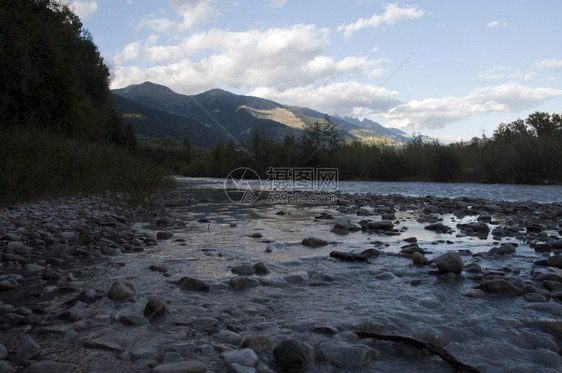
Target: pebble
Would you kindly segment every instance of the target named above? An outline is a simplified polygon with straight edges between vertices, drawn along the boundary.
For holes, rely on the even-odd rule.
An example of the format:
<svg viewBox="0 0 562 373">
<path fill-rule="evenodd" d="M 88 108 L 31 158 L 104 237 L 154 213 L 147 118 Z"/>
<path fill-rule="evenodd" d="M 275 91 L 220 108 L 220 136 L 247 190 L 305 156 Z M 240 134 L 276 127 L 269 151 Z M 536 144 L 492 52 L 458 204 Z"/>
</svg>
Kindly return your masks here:
<svg viewBox="0 0 562 373">
<path fill-rule="evenodd" d="M 247 348 L 243 348 L 245 349 L 237 350 L 226 351 L 221 353 L 220 357 L 224 360 L 226 364 L 238 364 L 249 367 L 254 367 L 258 364 L 259 359 L 253 349 Z"/>
<path fill-rule="evenodd" d="M 169 363 L 157 366 L 152 369 L 152 373 L 206 373 L 207 369 L 206 365 L 198 361 L 183 361 L 181 362 Z"/>
</svg>

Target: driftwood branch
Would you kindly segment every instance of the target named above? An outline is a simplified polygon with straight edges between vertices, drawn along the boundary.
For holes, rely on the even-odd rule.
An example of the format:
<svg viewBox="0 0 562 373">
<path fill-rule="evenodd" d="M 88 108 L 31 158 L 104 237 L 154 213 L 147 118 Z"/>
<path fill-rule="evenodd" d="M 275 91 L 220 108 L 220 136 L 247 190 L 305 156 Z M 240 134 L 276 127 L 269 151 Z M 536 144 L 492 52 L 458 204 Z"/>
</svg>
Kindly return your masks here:
<svg viewBox="0 0 562 373">
<path fill-rule="evenodd" d="M 408 337 L 397 335 L 384 335 L 375 333 L 360 331 L 355 332 L 359 337 L 372 338 L 380 340 L 397 341 L 406 343 L 416 347 L 425 349 L 431 353 L 437 355 L 459 372 L 464 373 L 479 373 L 478 369 L 469 365 L 464 364 L 457 359 L 446 350 L 432 343 Z"/>
</svg>

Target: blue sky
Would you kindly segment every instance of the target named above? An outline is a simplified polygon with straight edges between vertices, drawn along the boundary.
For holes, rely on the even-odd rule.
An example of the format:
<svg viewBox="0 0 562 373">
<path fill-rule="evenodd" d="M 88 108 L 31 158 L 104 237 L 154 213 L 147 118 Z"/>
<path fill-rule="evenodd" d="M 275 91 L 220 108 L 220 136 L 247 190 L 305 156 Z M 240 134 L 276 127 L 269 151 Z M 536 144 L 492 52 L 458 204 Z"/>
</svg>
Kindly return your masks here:
<svg viewBox="0 0 562 373">
<path fill-rule="evenodd" d="M 468 140 L 475 136 L 491 136 L 499 123 L 525 118 L 535 111 L 562 112 L 562 2 L 558 0 L 488 0 L 454 1 L 432 0 L 386 2 L 365 0 L 96 0 L 69 1 L 91 34 L 112 74 L 110 87 L 119 88 L 148 81 L 168 86 L 177 93 L 185 93 L 159 65 L 163 66 L 191 95 L 213 88 L 221 88 L 235 93 L 269 98 L 283 104 L 305 106 L 330 114 L 372 119 L 386 126 L 399 128 L 410 134 L 420 132 L 446 142 Z"/>
</svg>

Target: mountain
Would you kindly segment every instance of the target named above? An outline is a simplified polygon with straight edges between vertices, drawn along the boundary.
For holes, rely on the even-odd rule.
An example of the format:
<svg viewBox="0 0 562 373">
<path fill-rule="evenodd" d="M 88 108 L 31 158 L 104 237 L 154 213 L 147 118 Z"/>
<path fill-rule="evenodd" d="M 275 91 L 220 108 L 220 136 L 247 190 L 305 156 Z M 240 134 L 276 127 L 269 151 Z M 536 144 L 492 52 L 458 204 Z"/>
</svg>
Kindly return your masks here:
<svg viewBox="0 0 562 373">
<path fill-rule="evenodd" d="M 304 123 L 282 105 L 269 100 L 255 97 L 238 95 L 219 89 L 215 89 L 193 96 L 178 94 L 166 87 L 147 82 L 139 85 L 134 85 L 121 89 L 111 91 L 115 94 L 158 111 L 170 113 L 183 118 L 189 118 L 207 128 L 215 134 L 215 141 L 233 136 L 240 141 L 247 141 L 251 138 L 253 131 L 257 130 L 278 141 L 282 141 L 286 136 L 291 135 L 300 136 L 304 127 Z"/>
<path fill-rule="evenodd" d="M 299 137 L 307 126 L 326 117 L 326 114 L 306 107 L 286 106 L 270 100 L 251 96 L 239 95 L 219 89 L 213 89 L 193 96 L 178 94 L 167 87 L 149 82 L 133 85 L 124 88 L 112 90 L 115 109 L 122 112 L 140 137 L 174 138 L 180 141 L 185 137 L 189 137 L 193 145 L 208 147 L 221 140 L 228 140 L 233 138 L 244 143 L 250 140 L 255 130 L 281 143 L 288 134 Z M 410 141 L 410 137 L 399 129 L 386 128 L 378 123 L 366 119 L 360 120 L 348 117 L 330 116 L 331 120 L 338 128 L 342 137 L 347 141 L 360 141 L 377 144 L 398 145 Z"/>
<path fill-rule="evenodd" d="M 184 138 L 188 137 L 192 146 L 201 147 L 205 148 L 210 147 L 216 143 L 216 134 L 208 128 L 201 124 L 191 119 L 175 115 L 165 111 L 159 111 L 127 99 L 112 92 L 114 109 L 122 113 L 126 123 L 131 123 L 139 139 L 145 139 L 156 138 L 164 140 L 172 138 L 180 143 Z"/>
<path fill-rule="evenodd" d="M 411 141 L 411 136 L 406 133 L 405 132 L 395 128 L 388 128 L 383 126 L 377 122 L 364 118 L 362 121 L 356 118 L 348 117 L 343 117 L 342 120 L 354 125 L 360 129 L 364 129 L 371 132 L 375 134 L 380 138 L 388 138 L 400 143 L 406 143 Z M 364 132 L 367 136 L 369 132 Z"/>
</svg>

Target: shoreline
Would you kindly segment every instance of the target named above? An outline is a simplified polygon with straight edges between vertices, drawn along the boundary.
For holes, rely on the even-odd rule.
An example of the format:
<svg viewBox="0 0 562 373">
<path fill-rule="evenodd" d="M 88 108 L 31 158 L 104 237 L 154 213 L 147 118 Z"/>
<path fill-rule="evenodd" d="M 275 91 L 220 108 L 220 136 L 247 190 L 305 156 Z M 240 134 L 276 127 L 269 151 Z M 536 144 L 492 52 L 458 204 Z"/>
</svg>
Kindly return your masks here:
<svg viewBox="0 0 562 373">
<path fill-rule="evenodd" d="M 276 335 L 248 330 L 239 320 L 248 316 L 245 312 L 235 317 L 246 302 L 245 293 L 260 289 L 289 289 L 293 286 L 333 286 L 339 276 L 327 274 L 316 278 L 314 272 L 290 274 L 290 264 L 264 263 L 274 273 L 261 275 L 235 264 L 249 260 L 232 257 L 232 264 L 221 262 L 232 253 L 189 240 L 190 232 L 206 235 L 205 224 L 236 237 L 240 234 L 227 218 L 217 228 L 217 206 L 230 213 L 235 207 L 184 199 L 185 195 L 171 194 L 157 214 L 139 215 L 110 197 L 91 196 L 39 201 L 3 209 L 0 221 L 2 253 L 0 323 L 6 352 L 0 362 L 6 368 L 58 367 L 59 371 L 90 371 L 102 355 L 107 359 L 106 366 L 126 371 L 165 371 L 178 364 L 196 371 L 228 371 L 243 355 L 251 361 L 242 366 L 261 372 L 275 371 L 283 361 L 273 350 L 283 342 Z M 301 214 L 310 215 L 311 224 L 324 224 L 314 232 L 335 231 L 336 244 L 328 240 L 319 253 L 327 253 L 357 237 L 404 240 L 409 237 L 408 227 L 435 225 L 427 233 L 444 240 L 468 240 L 485 234 L 496 242 L 487 253 L 461 252 L 461 269 L 447 270 L 424 248 L 425 242 L 403 242 L 402 257 L 393 259 L 382 244 L 372 247 L 368 254 L 372 263 L 387 261 L 397 268 L 372 275 L 402 278 L 413 286 L 432 286 L 430 281 L 472 284 L 461 296 L 473 299 L 494 296 L 522 299 L 534 310 L 548 308 L 547 312 L 561 312 L 562 264 L 555 266 L 562 250 L 562 203 L 505 202 L 468 198 L 415 197 L 341 194 L 337 205 L 330 207 L 333 219 L 321 215 L 311 206 L 301 208 Z M 398 358 L 368 340 L 352 339 L 353 327 L 370 328 L 363 323 L 343 327 L 318 323 L 305 339 L 315 340 L 314 335 L 331 335 L 320 344 L 300 343 L 296 348 L 303 364 L 311 368 L 344 365 L 337 356 L 335 346 L 355 355 L 357 360 L 345 362 L 346 369 Z M 204 267 L 204 257 L 236 270 L 217 281 L 193 277 L 201 283 L 190 281 L 177 282 L 185 273 L 158 262 L 171 263 L 166 254 L 170 247 L 189 247 L 193 245 L 204 249 L 191 250 L 187 261 Z M 157 289 L 185 288 L 180 291 L 203 302 L 209 294 L 222 294 L 235 303 L 229 305 L 232 326 L 222 320 L 217 308 L 203 316 L 181 322 L 176 318 L 192 308 L 179 302 L 175 290 L 168 294 Z M 186 323 L 196 331 L 192 342 L 178 335 L 173 349 L 160 348 L 130 349 L 127 335 L 115 335 L 108 331 L 130 323 L 122 333 L 165 340 L 163 328 Z M 514 268 L 488 270 L 484 264 L 516 256 L 523 246 L 535 251 L 545 263 L 521 263 L 519 267 L 533 270 L 520 276 Z M 208 215 L 191 222 L 176 218 L 187 214 L 174 205 L 174 201 L 184 202 L 185 212 L 196 206 L 200 211 L 189 218 Z M 263 252 L 270 244 L 257 236 L 241 240 Z M 547 322 L 546 327 L 561 349 L 559 324 Z M 449 214 L 465 226 L 443 227 L 442 217 Z M 80 343 L 75 355 L 64 351 L 73 343 Z M 275 226 L 264 225 L 264 234 L 275 234 Z M 299 241 L 308 237 L 298 230 L 292 235 Z M 270 206 L 276 212 L 291 209 L 287 206 Z M 238 224 L 253 226 L 251 219 L 242 219 Z M 269 219 L 284 219 L 271 211 Z M 269 313 L 264 311 L 264 322 L 271 322 Z M 272 242 L 280 247 L 294 243 Z M 105 271 L 115 277 L 98 277 Z M 466 217 L 479 224 L 463 223 Z M 328 263 L 339 268 L 337 260 L 333 259 Z M 411 218 L 401 218 L 403 212 L 411 214 Z M 401 267 L 408 268 L 404 275 L 400 275 Z M 236 357 L 232 363 L 226 351 Z M 287 270 L 287 275 L 273 276 Z M 309 250 L 301 244 L 298 250 Z"/>
</svg>

